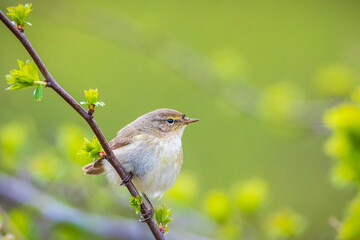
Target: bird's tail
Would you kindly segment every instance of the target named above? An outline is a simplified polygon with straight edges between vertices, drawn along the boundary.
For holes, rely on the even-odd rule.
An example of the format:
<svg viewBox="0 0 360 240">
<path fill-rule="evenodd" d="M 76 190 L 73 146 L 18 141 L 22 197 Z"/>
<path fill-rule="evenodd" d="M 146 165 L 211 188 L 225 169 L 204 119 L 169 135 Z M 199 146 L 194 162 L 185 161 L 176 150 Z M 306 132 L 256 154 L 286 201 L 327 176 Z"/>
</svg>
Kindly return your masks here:
<svg viewBox="0 0 360 240">
<path fill-rule="evenodd" d="M 89 164 L 85 165 L 82 169 L 83 170 L 85 175 L 99 175 L 103 173 L 105 171 L 103 163 L 102 164 L 103 159 L 96 159 L 95 161 Z"/>
</svg>

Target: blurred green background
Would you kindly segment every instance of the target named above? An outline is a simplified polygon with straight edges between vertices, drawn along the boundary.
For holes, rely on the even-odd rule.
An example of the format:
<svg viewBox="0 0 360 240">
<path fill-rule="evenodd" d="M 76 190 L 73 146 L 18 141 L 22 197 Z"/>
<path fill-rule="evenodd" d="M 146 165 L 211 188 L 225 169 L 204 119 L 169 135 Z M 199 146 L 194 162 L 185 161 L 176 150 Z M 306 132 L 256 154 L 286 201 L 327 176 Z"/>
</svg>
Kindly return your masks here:
<svg viewBox="0 0 360 240">
<path fill-rule="evenodd" d="M 95 118 L 108 140 L 112 139 L 118 130 L 142 114 L 158 108 L 173 108 L 202 121 L 187 128 L 183 137 L 184 162 L 182 173 L 190 175 L 197 186 L 193 199 L 177 200 L 167 196 L 159 202 L 166 202 L 172 208 L 174 220 L 170 228 L 176 228 L 177 217 L 183 212 L 198 211 L 205 230 L 197 229 L 196 234 L 217 238 L 218 234 L 206 229 L 207 213 L 203 206 L 207 195 L 214 191 L 223 191 L 231 200 L 236 184 L 255 178 L 267 183 L 266 205 L 257 218 L 261 225 L 272 212 L 285 207 L 299 213 L 306 222 L 306 231 L 297 239 L 334 239 L 335 231 L 329 224 L 329 217 L 343 218 L 346 206 L 355 193 L 351 188 L 339 190 L 331 184 L 330 172 L 331 162 L 324 152 L 324 143 L 329 135 L 322 122 L 323 112 L 346 97 L 359 82 L 360 56 L 359 1 L 215 1 L 122 1 L 64 0 L 60 1 L 32 1 L 34 10 L 28 20 L 34 26 L 26 28 L 26 34 L 51 73 L 61 86 L 78 101 L 84 101 L 84 89 L 99 88 L 99 99 L 106 103 L 106 107 L 97 109 Z M 80 166 L 89 162 L 76 156 L 77 149 L 83 137 L 92 138 L 92 133 L 83 120 L 51 90 L 45 89 L 43 102 L 34 102 L 31 89 L 20 91 L 5 91 L 7 84 L 4 77 L 0 84 L 0 132 L 5 146 L 12 135 L 25 140 L 21 143 L 13 136 L 16 147 L 0 160 L 0 171 L 6 175 L 32 182 L 35 186 L 66 204 L 81 208 L 85 211 L 107 215 L 122 214 L 126 217 L 136 218 L 127 205 L 127 192 L 107 185 L 104 175 L 96 178 L 84 176 Z M 71 234 L 78 234 L 78 239 L 102 239 L 68 226 L 56 225 L 52 238 L 47 238 L 40 220 L 33 221 L 33 210 L 12 203 L 9 199 L 0 197 L 0 203 L 11 220 L 17 214 L 27 216 L 36 227 L 25 230 L 19 227 L 12 233 L 32 239 L 76 239 Z M 3 76 L 17 67 L 16 59 L 27 60 L 30 56 L 3 24 L 0 28 L 0 72 Z M 6 13 L 6 7 L 24 2 L 16 1 L 0 1 L 0 9 Z M 125 203 L 117 213 L 112 206 L 119 202 Z M 123 197 L 112 199 L 119 191 Z M 259 235 L 252 236 L 244 239 L 259 239 Z"/>
</svg>

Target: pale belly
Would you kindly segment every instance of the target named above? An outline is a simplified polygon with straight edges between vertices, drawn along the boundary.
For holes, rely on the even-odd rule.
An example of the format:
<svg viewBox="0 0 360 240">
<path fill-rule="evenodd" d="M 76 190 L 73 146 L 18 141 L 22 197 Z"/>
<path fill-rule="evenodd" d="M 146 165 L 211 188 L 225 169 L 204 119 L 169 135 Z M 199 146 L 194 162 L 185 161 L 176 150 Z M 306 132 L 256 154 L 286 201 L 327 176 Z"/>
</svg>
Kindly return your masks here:
<svg viewBox="0 0 360 240">
<path fill-rule="evenodd" d="M 134 176 L 133 179 L 133 183 L 140 193 L 145 193 L 150 198 L 162 197 L 163 194 L 173 186 L 179 174 L 182 165 L 183 159 L 181 142 L 181 138 L 177 139 L 160 139 L 151 142 L 145 141 L 138 141 L 126 146 L 115 150 L 114 153 L 127 172 L 132 172 Z M 121 179 L 110 164 L 107 161 L 105 168 L 110 182 L 117 185 L 121 183 Z"/>
<path fill-rule="evenodd" d="M 181 163 L 176 159 L 167 159 L 166 161 L 162 162 L 154 166 L 153 170 L 150 171 L 141 177 L 134 177 L 133 182 L 134 184 L 140 192 L 144 192 L 150 198 L 162 197 L 163 194 L 173 186 L 179 174 L 181 168 L 182 162 Z"/>
</svg>

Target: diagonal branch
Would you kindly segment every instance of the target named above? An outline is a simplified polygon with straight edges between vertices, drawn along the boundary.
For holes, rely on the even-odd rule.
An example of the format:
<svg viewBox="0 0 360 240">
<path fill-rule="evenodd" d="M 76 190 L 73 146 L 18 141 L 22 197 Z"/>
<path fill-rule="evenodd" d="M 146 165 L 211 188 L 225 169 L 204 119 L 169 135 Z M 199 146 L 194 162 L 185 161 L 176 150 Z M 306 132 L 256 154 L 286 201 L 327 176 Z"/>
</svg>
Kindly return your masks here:
<svg viewBox="0 0 360 240">
<path fill-rule="evenodd" d="M 55 92 L 59 95 L 76 111 L 81 115 L 88 124 L 98 139 L 102 146 L 108 157 L 107 159 L 122 179 L 126 178 L 126 173 L 112 151 L 105 137 L 92 116 L 85 109 L 80 106 L 78 102 L 63 89 L 53 78 L 38 55 L 35 50 L 27 39 L 24 33 L 18 30 L 5 15 L 1 10 L 0 12 L 0 19 L 7 27 L 18 39 L 22 44 L 28 52 L 38 67 L 40 71 L 44 77 L 48 87 L 52 88 Z M 157 226 L 151 217 L 146 223 L 154 235 L 155 239 L 164 239 L 163 234 L 159 230 Z M 133 197 L 140 195 L 132 182 L 129 182 L 126 186 Z M 141 204 L 141 210 L 142 214 L 149 214 L 150 210 L 143 204 Z"/>
</svg>

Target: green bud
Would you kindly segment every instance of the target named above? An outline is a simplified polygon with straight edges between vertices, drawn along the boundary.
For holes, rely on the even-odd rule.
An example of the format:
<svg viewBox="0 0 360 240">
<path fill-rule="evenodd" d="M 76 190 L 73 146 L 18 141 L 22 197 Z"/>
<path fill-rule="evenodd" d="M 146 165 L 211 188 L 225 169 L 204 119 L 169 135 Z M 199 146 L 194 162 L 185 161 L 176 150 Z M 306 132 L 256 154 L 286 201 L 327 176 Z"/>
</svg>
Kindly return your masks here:
<svg viewBox="0 0 360 240">
<path fill-rule="evenodd" d="M 90 109 L 92 110 L 96 108 L 94 107 L 100 106 L 104 106 L 105 104 L 104 102 L 98 101 L 98 89 L 90 89 L 87 91 L 88 90 L 84 90 L 85 94 L 86 102 L 80 102 L 80 104 L 89 106 L 88 107 L 90 111 Z"/>
<path fill-rule="evenodd" d="M 19 70 L 15 69 L 5 76 L 7 80 L 9 85 L 11 85 L 5 90 L 17 90 L 35 86 L 36 88 L 34 92 L 34 96 L 36 100 L 36 101 L 40 101 L 43 97 L 43 87 L 47 85 L 45 81 L 40 81 L 39 78 L 36 64 L 33 61 L 27 60 L 25 64 L 22 61 L 18 60 Z"/>
<path fill-rule="evenodd" d="M 135 207 L 136 213 L 137 214 L 139 214 L 141 210 L 141 202 L 142 204 L 141 196 L 139 195 L 135 197 L 131 197 L 129 201 L 131 207 Z"/>
<path fill-rule="evenodd" d="M 84 138 L 84 141 L 82 146 L 78 153 L 80 155 L 85 156 L 91 159 L 96 159 L 100 157 L 100 152 L 102 151 L 102 147 L 95 135 L 90 143 L 90 141 L 88 139 Z"/>
<path fill-rule="evenodd" d="M 15 90 L 22 89 L 36 85 L 35 81 L 36 82 L 40 82 L 39 78 L 36 65 L 33 61 L 27 60 L 25 65 L 23 61 L 19 60 L 18 59 L 19 70 L 13 69 L 15 70 L 10 71 L 10 73 L 6 75 L 6 79 L 7 79 L 9 85 L 11 85 L 5 90 Z"/>
<path fill-rule="evenodd" d="M 8 12 L 7 15 L 11 17 L 15 23 L 18 29 L 22 29 L 23 30 L 25 26 L 25 24 L 32 25 L 28 22 L 26 22 L 27 18 L 29 14 L 33 9 L 31 9 L 32 4 L 31 3 L 29 4 L 24 4 L 26 5 L 20 4 L 15 7 L 9 7 L 7 8 Z"/>
<path fill-rule="evenodd" d="M 161 231 L 165 234 L 168 233 L 168 223 L 172 221 L 174 219 L 169 217 L 172 215 L 171 209 L 169 209 L 164 205 L 161 206 L 155 208 L 154 218 L 160 230 Z"/>
</svg>

